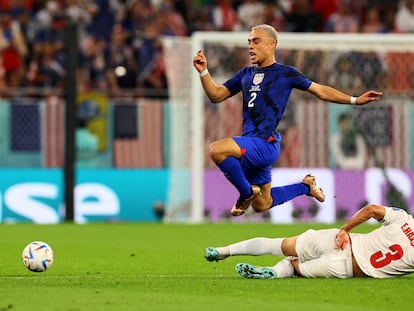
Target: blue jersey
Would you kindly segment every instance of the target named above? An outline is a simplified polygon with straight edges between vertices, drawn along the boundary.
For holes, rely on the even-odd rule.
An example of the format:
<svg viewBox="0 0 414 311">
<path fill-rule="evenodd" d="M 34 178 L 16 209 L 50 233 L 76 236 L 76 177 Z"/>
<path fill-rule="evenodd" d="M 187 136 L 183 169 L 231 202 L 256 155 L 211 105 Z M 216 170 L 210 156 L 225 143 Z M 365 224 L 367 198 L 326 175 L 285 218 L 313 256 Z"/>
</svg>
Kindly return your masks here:
<svg viewBox="0 0 414 311">
<path fill-rule="evenodd" d="M 276 63 L 267 67 L 261 68 L 253 66 L 246 67 L 237 72 L 233 77 L 224 83 L 230 92 L 232 96 L 241 91 L 243 92 L 243 115 L 242 136 L 252 136 L 267 139 L 275 133 L 278 125 L 283 116 L 290 95 L 293 88 L 303 90 L 307 90 L 310 86 L 312 82 L 306 78 L 294 67 Z"/>
</svg>

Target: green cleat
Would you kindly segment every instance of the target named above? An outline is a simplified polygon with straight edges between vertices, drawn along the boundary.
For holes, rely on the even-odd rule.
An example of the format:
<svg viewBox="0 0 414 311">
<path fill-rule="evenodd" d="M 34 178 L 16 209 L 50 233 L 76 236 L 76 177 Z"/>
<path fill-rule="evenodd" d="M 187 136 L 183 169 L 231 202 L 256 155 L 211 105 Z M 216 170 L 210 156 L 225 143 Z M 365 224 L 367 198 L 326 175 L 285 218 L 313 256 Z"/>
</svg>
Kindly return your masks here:
<svg viewBox="0 0 414 311">
<path fill-rule="evenodd" d="M 253 265 L 245 263 L 238 263 L 235 268 L 238 273 L 243 277 L 247 278 L 262 279 L 273 279 L 277 278 L 276 273 L 271 269 L 267 267 L 257 267 Z"/>
<path fill-rule="evenodd" d="M 207 261 L 214 261 L 218 262 L 218 260 L 222 260 L 219 258 L 219 254 L 217 250 L 218 249 L 216 249 L 212 247 L 209 247 L 205 249 L 205 256 L 204 256 Z"/>
</svg>

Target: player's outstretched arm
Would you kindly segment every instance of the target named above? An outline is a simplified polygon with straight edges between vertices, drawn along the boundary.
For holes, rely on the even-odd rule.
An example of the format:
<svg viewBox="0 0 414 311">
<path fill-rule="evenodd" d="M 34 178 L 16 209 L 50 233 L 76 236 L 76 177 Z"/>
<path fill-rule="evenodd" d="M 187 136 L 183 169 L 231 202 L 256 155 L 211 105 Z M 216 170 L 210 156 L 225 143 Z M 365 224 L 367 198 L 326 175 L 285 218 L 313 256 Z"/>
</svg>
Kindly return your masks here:
<svg viewBox="0 0 414 311">
<path fill-rule="evenodd" d="M 385 215 L 385 207 L 381 205 L 371 204 L 365 206 L 355 213 L 340 229 L 336 237 L 336 249 L 344 249 L 349 242 L 349 232 L 355 227 L 363 223 L 372 218 L 376 219 L 378 221 L 382 220 Z"/>
<path fill-rule="evenodd" d="M 357 97 L 352 96 L 342 92 L 330 86 L 325 85 L 313 82 L 308 89 L 312 94 L 325 101 L 341 104 L 348 104 L 363 105 L 373 101 L 381 100 L 382 92 L 370 90 Z"/>
<path fill-rule="evenodd" d="M 227 98 L 231 95 L 229 90 L 223 85 L 217 85 L 211 76 L 208 70 L 207 65 L 207 60 L 205 56 L 201 50 L 196 53 L 193 59 L 193 65 L 199 73 L 201 82 L 204 90 L 207 96 L 212 103 L 217 103 L 221 102 Z"/>
</svg>

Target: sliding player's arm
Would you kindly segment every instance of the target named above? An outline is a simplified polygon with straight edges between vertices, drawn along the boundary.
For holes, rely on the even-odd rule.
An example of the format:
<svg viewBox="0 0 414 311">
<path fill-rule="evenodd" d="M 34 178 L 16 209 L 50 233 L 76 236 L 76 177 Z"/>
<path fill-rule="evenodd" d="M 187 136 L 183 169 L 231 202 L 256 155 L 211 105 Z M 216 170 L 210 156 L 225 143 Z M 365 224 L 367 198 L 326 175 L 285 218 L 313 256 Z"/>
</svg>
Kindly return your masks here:
<svg viewBox="0 0 414 311">
<path fill-rule="evenodd" d="M 377 221 L 381 221 L 385 215 L 385 207 L 381 205 L 371 204 L 365 206 L 356 212 L 340 229 L 336 236 L 336 249 L 344 249 L 349 242 L 349 233 L 352 229 L 361 224 L 367 221 L 372 218 L 376 219 Z"/>
</svg>

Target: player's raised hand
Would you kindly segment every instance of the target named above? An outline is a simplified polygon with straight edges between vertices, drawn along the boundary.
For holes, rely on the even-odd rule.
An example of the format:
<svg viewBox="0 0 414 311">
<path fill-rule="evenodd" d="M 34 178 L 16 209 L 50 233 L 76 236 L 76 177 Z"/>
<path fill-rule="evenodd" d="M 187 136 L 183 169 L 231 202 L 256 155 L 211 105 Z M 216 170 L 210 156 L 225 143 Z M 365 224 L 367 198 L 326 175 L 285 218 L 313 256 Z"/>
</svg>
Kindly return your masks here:
<svg viewBox="0 0 414 311">
<path fill-rule="evenodd" d="M 372 101 L 376 101 L 381 99 L 382 93 L 383 92 L 380 92 L 371 90 L 364 93 L 358 97 L 356 99 L 356 104 L 359 105 L 363 105 Z"/>
<path fill-rule="evenodd" d="M 207 69 L 207 60 L 205 56 L 201 50 L 199 50 L 196 54 L 193 59 L 193 64 L 197 71 L 200 72 L 205 71 L 203 70 Z"/>
</svg>

